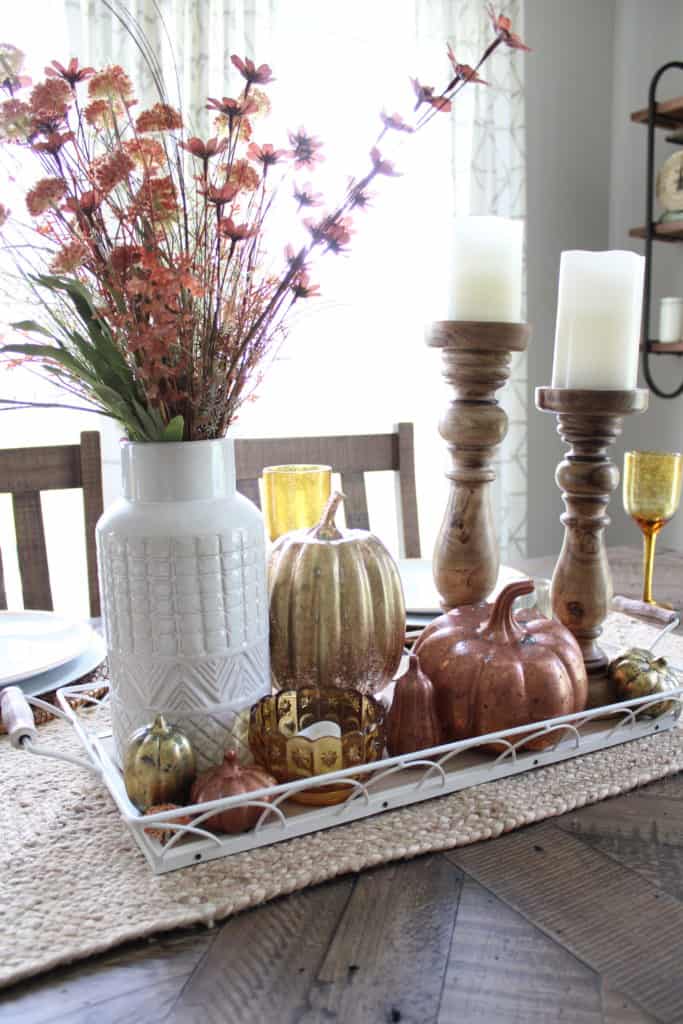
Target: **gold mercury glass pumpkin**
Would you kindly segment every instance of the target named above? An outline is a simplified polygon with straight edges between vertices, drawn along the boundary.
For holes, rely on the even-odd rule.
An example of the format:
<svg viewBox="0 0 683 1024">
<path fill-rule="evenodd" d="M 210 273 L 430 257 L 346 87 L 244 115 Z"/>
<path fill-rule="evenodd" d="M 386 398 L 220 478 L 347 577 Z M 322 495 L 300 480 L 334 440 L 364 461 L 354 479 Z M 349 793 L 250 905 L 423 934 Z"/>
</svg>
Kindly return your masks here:
<svg viewBox="0 0 683 1024">
<path fill-rule="evenodd" d="M 613 660 L 609 666 L 609 677 L 615 685 L 618 700 L 628 700 L 651 695 L 655 696 L 676 688 L 680 685 L 677 679 L 669 670 L 667 660 L 662 657 L 656 658 L 649 650 L 638 648 L 631 648 Z M 676 701 L 666 701 L 658 704 L 642 712 L 643 717 L 657 717 L 676 708 Z"/>
<path fill-rule="evenodd" d="M 334 491 L 318 525 L 307 531 L 298 531 L 284 535 L 273 546 L 269 561 L 271 667 L 275 689 L 294 689 L 307 686 L 356 688 L 363 693 L 372 694 L 385 686 L 397 670 L 403 649 L 405 630 L 405 607 L 400 577 L 396 563 L 379 539 L 370 532 L 357 529 L 340 530 L 335 523 L 335 515 L 344 495 Z"/>
<path fill-rule="evenodd" d="M 188 738 L 177 727 L 168 724 L 160 713 L 152 723 L 135 731 L 129 739 L 124 759 L 124 783 L 129 797 L 139 810 L 145 812 L 155 805 L 171 803 L 181 805 L 186 804 L 196 773 L 195 756 Z"/>
</svg>

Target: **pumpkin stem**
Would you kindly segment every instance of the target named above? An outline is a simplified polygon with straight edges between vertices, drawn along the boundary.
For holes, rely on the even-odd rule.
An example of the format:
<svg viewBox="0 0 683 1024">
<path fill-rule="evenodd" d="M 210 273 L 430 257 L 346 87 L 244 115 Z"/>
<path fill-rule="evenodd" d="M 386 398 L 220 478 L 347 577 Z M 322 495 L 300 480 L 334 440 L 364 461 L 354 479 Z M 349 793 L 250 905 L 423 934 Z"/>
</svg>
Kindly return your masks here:
<svg viewBox="0 0 683 1024">
<path fill-rule="evenodd" d="M 309 534 L 317 539 L 328 540 L 337 540 L 343 536 L 336 525 L 335 520 L 336 514 L 339 506 L 345 498 L 344 494 L 338 491 L 334 491 L 328 500 L 321 517 L 319 523 L 310 530 Z"/>
<path fill-rule="evenodd" d="M 159 713 L 154 718 L 150 732 L 156 734 L 163 733 L 167 731 L 167 725 L 163 714 Z"/>
<path fill-rule="evenodd" d="M 517 623 L 514 616 L 512 606 L 516 598 L 533 592 L 535 583 L 530 579 L 526 579 L 509 583 L 498 596 L 494 604 L 485 632 L 496 634 L 505 642 L 518 642 L 524 637 L 524 631 Z"/>
</svg>

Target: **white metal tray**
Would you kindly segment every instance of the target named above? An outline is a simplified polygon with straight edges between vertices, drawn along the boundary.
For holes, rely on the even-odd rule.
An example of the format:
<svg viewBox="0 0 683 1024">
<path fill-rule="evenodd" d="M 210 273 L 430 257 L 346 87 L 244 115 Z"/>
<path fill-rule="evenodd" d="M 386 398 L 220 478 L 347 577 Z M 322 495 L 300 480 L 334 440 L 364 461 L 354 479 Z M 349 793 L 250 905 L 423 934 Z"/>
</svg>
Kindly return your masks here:
<svg viewBox="0 0 683 1024">
<path fill-rule="evenodd" d="M 87 756 L 87 762 L 53 750 L 37 740 L 36 730 L 16 728 L 10 735 L 13 743 L 34 753 L 74 762 L 94 771 L 105 783 L 123 818 L 154 872 L 159 874 L 318 831 L 481 784 L 669 730 L 675 726 L 683 707 L 683 686 L 656 697 L 645 697 L 534 724 L 532 733 L 528 725 L 432 748 L 410 755 L 385 759 L 368 766 L 357 767 L 249 793 L 143 817 L 127 797 L 120 769 L 114 760 L 112 735 L 96 733 L 87 715 L 70 707 L 69 696 L 99 704 L 87 695 L 88 685 L 66 687 L 57 692 L 62 716 L 74 727 Z M 217 811 L 244 805 L 257 805 L 264 810 L 255 828 L 238 836 L 214 835 L 204 825 Z M 294 791 L 326 786 L 343 779 L 352 787 L 346 801 L 330 807 L 313 807 L 296 804 L 289 798 Z M 540 752 L 520 749 L 531 738 L 551 733 L 557 742 Z M 153 826 L 175 833 L 164 845 L 145 831 Z M 645 713 L 667 702 L 673 706 L 657 717 L 648 717 Z M 481 749 L 494 741 L 503 747 L 499 754 Z M 36 698 L 29 698 L 29 704 L 55 709 Z M 193 817 L 190 825 L 179 823 L 178 818 Z"/>
</svg>

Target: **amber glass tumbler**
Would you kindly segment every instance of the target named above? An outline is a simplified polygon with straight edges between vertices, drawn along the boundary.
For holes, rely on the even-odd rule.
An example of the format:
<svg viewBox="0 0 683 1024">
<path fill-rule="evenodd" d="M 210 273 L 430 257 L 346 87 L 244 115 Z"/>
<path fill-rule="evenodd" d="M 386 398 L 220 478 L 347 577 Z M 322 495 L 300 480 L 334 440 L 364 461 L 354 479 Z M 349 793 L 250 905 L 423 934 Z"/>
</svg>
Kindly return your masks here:
<svg viewBox="0 0 683 1024">
<path fill-rule="evenodd" d="M 314 526 L 319 520 L 330 495 L 332 470 L 330 466 L 312 465 L 280 465 L 263 468 L 262 478 L 262 507 L 269 539 L 273 541 L 283 534 L 295 530 Z"/>
</svg>

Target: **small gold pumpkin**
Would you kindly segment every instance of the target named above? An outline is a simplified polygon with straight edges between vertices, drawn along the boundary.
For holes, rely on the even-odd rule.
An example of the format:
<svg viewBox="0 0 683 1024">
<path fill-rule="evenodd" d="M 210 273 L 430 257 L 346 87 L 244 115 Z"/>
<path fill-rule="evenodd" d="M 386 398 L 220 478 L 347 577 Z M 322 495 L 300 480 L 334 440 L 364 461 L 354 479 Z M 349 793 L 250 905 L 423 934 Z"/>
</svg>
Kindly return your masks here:
<svg viewBox="0 0 683 1024">
<path fill-rule="evenodd" d="M 400 575 L 395 561 L 380 540 L 370 532 L 357 529 L 340 530 L 335 523 L 335 513 L 344 496 L 336 491 L 331 497 L 318 525 L 310 530 L 285 534 L 273 546 L 269 560 L 269 596 L 271 665 L 274 686 L 277 690 L 310 687 L 354 688 L 365 694 L 372 694 L 387 684 L 400 664 L 405 634 L 405 609 Z"/>
<path fill-rule="evenodd" d="M 173 803 L 179 805 L 187 803 L 191 787 L 196 775 L 195 757 L 189 739 L 175 726 L 166 723 L 163 715 L 158 714 L 152 724 L 144 726 L 134 732 L 129 740 L 124 759 L 124 782 L 128 796 L 140 811 L 146 812 L 154 805 Z"/>
<path fill-rule="evenodd" d="M 679 682 L 669 669 L 667 660 L 663 657 L 656 658 L 649 650 L 638 648 L 631 648 L 613 660 L 609 667 L 609 676 L 615 686 L 618 700 L 628 700 L 653 695 L 657 695 L 679 687 Z M 658 717 L 674 709 L 677 703 L 673 701 L 666 701 L 649 708 L 641 713 L 643 717 Z"/>
</svg>

